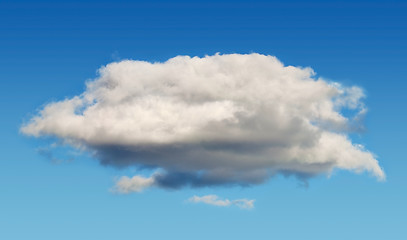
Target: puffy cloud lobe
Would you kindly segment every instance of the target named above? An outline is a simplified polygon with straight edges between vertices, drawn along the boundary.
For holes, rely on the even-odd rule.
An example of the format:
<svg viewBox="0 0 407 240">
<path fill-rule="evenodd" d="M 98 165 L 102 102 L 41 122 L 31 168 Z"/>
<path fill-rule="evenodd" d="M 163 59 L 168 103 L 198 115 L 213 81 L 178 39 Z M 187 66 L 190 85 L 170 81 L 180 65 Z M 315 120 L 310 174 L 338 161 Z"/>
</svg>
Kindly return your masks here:
<svg viewBox="0 0 407 240">
<path fill-rule="evenodd" d="M 225 199 L 220 199 L 217 195 L 213 195 L 197 196 L 196 195 L 187 200 L 190 202 L 197 203 L 205 203 L 205 204 L 217 206 L 222 207 L 228 207 L 232 205 L 235 205 L 243 209 L 252 209 L 254 206 L 254 201 L 256 200 L 240 199 L 233 200 Z"/>
<path fill-rule="evenodd" d="M 130 178 L 126 176 L 122 176 L 116 183 L 116 184 L 112 190 L 112 191 L 116 193 L 125 194 L 133 192 L 140 192 L 146 188 L 150 187 L 150 186 L 154 185 L 154 180 L 152 177 L 146 178 L 139 176 L 134 176 Z"/>
<path fill-rule="evenodd" d="M 123 167 L 131 165 L 159 169 L 159 173 L 150 177 L 156 186 L 174 188 L 189 186 L 196 187 L 214 185 L 245 185 L 258 184 L 279 173 L 295 175 L 303 179 L 319 174 L 328 174 L 335 168 L 359 172 L 368 171 L 382 181 L 386 177 L 373 154 L 358 145 L 353 144 L 347 136 L 348 132 L 361 128 L 360 120 L 367 111 L 363 103 L 363 90 L 355 86 L 347 87 L 315 77 L 312 69 L 284 65 L 275 57 L 253 53 L 245 55 L 237 54 L 207 56 L 202 58 L 185 56 L 179 56 L 162 63 L 126 60 L 109 64 L 99 70 L 100 76 L 87 84 L 86 91 L 79 96 L 48 104 L 21 129 L 24 134 L 36 136 L 49 135 L 57 137 L 72 145 L 90 150 L 102 164 Z M 142 185 L 135 184 L 123 191 L 138 191 L 146 185 L 145 181 Z M 341 114 L 342 110 L 354 111 L 354 116 L 348 117 Z"/>
</svg>

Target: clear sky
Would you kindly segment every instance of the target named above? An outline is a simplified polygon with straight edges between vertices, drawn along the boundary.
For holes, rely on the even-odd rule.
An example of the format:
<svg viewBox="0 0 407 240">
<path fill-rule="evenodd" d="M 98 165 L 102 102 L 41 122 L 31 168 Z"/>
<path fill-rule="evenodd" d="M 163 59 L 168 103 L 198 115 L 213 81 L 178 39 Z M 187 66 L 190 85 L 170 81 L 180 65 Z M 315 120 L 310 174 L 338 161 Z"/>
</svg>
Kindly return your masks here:
<svg viewBox="0 0 407 240">
<path fill-rule="evenodd" d="M 407 214 L 407 163 L 403 150 L 406 146 L 407 60 L 407 3 L 402 1 L 235 1 L 231 3 L 224 1 L 147 1 L 143 2 L 105 1 L 55 2 L 41 1 L 0 1 L 0 105 L 2 111 L 0 129 L 0 239 L 289 239 L 406 239 Z M 363 89 L 366 97 L 363 101 L 368 110 L 364 120 L 365 130 L 349 134 L 352 142 L 361 144 L 373 153 L 386 174 L 386 181 L 379 181 L 368 173 L 358 174 L 352 171 L 334 170 L 329 178 L 324 173 L 308 179 L 308 187 L 294 177 L 274 176 L 264 183 L 248 187 L 216 185 L 198 188 L 188 187 L 172 190 L 154 187 L 139 193 L 119 194 L 110 191 L 119 177 L 152 172 L 131 167 L 123 168 L 102 165 L 90 154 L 81 153 L 69 146 L 52 146 L 56 139 L 28 137 L 20 133 L 20 127 L 48 103 L 74 97 L 84 92 L 86 82 L 97 77 L 97 70 L 102 66 L 115 61 L 131 59 L 153 62 L 162 61 L 180 55 L 205 57 L 216 53 L 225 54 L 237 53 L 242 54 L 256 53 L 275 56 L 286 65 L 312 67 L 317 76 L 349 86 L 358 86 Z M 217 195 L 222 199 L 255 199 L 253 209 L 242 209 L 232 204 L 228 207 L 217 206 L 187 201 L 193 196 Z"/>
</svg>

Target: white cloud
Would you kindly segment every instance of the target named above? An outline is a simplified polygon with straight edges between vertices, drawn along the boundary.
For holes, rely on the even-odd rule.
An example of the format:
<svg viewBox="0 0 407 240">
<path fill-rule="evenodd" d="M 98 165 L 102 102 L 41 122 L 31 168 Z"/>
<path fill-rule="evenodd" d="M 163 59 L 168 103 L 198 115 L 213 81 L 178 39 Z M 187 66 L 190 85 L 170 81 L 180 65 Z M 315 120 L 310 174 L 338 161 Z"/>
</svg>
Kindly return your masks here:
<svg viewBox="0 0 407 240">
<path fill-rule="evenodd" d="M 133 192 L 140 192 L 146 188 L 151 187 L 154 183 L 154 179 L 151 177 L 147 178 L 139 176 L 135 176 L 131 178 L 127 177 L 128 176 L 124 176 L 117 180 L 115 185 L 113 189 L 112 190 L 113 192 L 118 193 L 125 194 Z"/>
<path fill-rule="evenodd" d="M 254 201 L 256 200 L 240 199 L 233 200 L 225 199 L 220 199 L 217 195 L 213 195 L 197 196 L 196 195 L 187 200 L 190 202 L 197 203 L 202 203 L 223 207 L 227 207 L 233 205 L 235 205 L 243 209 L 252 209 L 254 206 Z"/>
<path fill-rule="evenodd" d="M 361 100 L 364 98 L 363 90 L 355 86 L 347 87 L 315 77 L 312 69 L 283 65 L 277 58 L 254 53 L 245 55 L 237 54 L 207 56 L 202 58 L 197 57 L 179 56 L 162 63 L 126 60 L 109 64 L 99 70 L 100 76 L 87 84 L 87 88 L 81 95 L 48 104 L 30 121 L 21 128 L 22 133 L 38 137 L 46 135 L 55 136 L 76 147 L 89 149 L 102 164 L 123 167 L 132 165 L 159 169 L 160 173 L 150 177 L 156 186 L 165 187 L 202 186 L 232 184 L 248 185 L 261 183 L 277 173 L 294 175 L 301 178 L 307 178 L 319 174 L 329 174 L 334 168 L 358 172 L 368 171 L 382 181 L 386 176 L 372 153 L 357 144 L 353 144 L 347 135 L 351 131 L 361 128 L 360 116 L 366 114 L 366 108 Z M 139 185 L 140 179 L 132 181 L 125 178 L 122 185 L 129 184 L 125 191 L 137 191 L 150 184 Z M 351 109 L 355 116 L 345 116 L 340 112 L 344 109 Z"/>
</svg>

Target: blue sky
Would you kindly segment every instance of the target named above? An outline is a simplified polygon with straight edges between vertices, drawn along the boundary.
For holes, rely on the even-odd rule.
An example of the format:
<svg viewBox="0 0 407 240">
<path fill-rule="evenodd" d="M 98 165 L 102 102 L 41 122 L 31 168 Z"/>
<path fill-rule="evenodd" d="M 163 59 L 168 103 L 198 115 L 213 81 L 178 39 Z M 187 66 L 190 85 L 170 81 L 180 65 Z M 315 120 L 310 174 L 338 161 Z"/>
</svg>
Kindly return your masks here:
<svg viewBox="0 0 407 240">
<path fill-rule="evenodd" d="M 406 141 L 406 102 L 407 4 L 401 1 L 309 1 L 276 1 L 254 2 L 236 1 L 232 4 L 225 1 L 175 2 L 156 1 L 150 2 L 92 1 L 63 3 L 42 1 L 1 1 L 0 6 L 0 91 L 2 115 L 1 119 L 0 192 L 0 239 L 118 239 L 123 238 L 176 239 L 274 239 L 401 239 L 405 236 L 407 189 L 406 163 L 403 151 Z M 134 59 L 155 62 L 181 55 L 205 57 L 217 53 L 258 53 L 275 56 L 286 65 L 312 67 L 320 77 L 348 85 L 356 85 L 363 88 L 367 96 L 364 102 L 369 110 L 365 118 L 365 132 L 350 134 L 353 142 L 362 144 L 376 155 L 387 176 L 386 182 L 380 182 L 366 173 L 360 174 L 336 170 L 329 179 L 324 174 L 310 179 L 308 188 L 302 186 L 296 178 L 277 176 L 263 184 L 250 187 L 227 187 L 223 186 L 169 190 L 153 188 L 140 193 L 125 195 L 114 194 L 109 191 L 118 176 L 137 174 L 134 168 L 119 169 L 100 165 L 97 160 L 85 154 L 77 155 L 71 147 L 60 147 L 52 151 L 55 157 L 66 161 L 54 163 L 39 153 L 38 148 L 48 148 L 53 139 L 28 137 L 19 133 L 20 126 L 32 117 L 45 104 L 81 94 L 85 90 L 85 81 L 95 78 L 97 69 L 106 64 L 123 59 Z M 186 202 L 191 196 L 213 194 L 230 199 L 256 199 L 254 209 L 244 210 L 235 207 L 222 207 Z"/>
</svg>

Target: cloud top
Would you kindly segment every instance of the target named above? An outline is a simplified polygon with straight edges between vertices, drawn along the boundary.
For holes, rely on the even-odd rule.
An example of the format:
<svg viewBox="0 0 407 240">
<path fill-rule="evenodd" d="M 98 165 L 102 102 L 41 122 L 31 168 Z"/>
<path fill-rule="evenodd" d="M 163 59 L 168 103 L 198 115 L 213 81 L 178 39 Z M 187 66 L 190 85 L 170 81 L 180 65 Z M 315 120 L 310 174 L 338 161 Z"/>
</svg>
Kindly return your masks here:
<svg viewBox="0 0 407 240">
<path fill-rule="evenodd" d="M 145 181 L 137 178 L 123 180 L 123 185 L 130 184 L 126 191 L 138 191 L 146 186 L 153 185 L 172 188 L 238 184 L 243 185 L 259 184 L 278 173 L 294 175 L 303 179 L 319 174 L 328 174 L 334 169 L 343 169 L 356 172 L 369 172 L 380 180 L 386 177 L 373 154 L 360 145 L 352 143 L 347 134 L 362 127 L 360 121 L 367 110 L 363 103 L 364 94 L 362 89 L 355 86 L 347 87 L 315 77 L 313 69 L 283 65 L 276 57 L 254 54 L 231 54 L 200 57 L 178 56 L 161 63 L 128 60 L 111 63 L 99 69 L 99 77 L 87 83 L 86 89 L 81 95 L 48 104 L 20 130 L 24 133 L 37 137 L 46 135 L 57 137 L 74 146 L 87 149 L 103 164 L 119 167 L 135 166 L 158 169 L 159 173 L 152 176 Z M 343 111 L 352 112 L 354 116 L 344 116 Z"/>
</svg>

